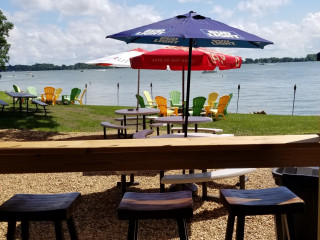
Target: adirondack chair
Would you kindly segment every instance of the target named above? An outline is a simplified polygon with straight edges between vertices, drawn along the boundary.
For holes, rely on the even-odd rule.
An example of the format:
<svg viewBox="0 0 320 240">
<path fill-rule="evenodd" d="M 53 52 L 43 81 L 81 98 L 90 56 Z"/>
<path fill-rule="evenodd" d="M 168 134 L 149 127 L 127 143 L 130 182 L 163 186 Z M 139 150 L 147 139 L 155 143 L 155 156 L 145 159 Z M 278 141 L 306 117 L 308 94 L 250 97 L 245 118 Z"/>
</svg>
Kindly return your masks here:
<svg viewBox="0 0 320 240">
<path fill-rule="evenodd" d="M 170 106 L 172 107 L 176 107 L 180 108 L 182 107 L 182 103 L 180 102 L 181 98 L 181 93 L 179 91 L 175 90 L 169 92 L 170 97 L 169 102 L 170 100 Z"/>
<path fill-rule="evenodd" d="M 55 88 L 53 87 L 45 87 L 44 90 L 44 94 L 41 95 L 42 99 L 41 101 L 47 103 L 53 103 L 54 99 Z"/>
<path fill-rule="evenodd" d="M 27 87 L 27 91 L 28 93 L 33 95 L 36 96 L 37 96 L 37 98 L 33 98 L 33 99 L 38 100 L 40 100 L 41 102 L 42 96 L 41 98 L 41 94 L 37 94 L 36 88 L 32 86 L 28 86 L 30 87 Z M 30 103 L 32 99 L 29 99 L 30 100 L 29 103 Z"/>
<path fill-rule="evenodd" d="M 19 92 L 20 94 L 21 91 L 19 87 L 15 85 L 13 85 L 14 90 L 15 92 Z M 22 102 L 20 103 L 24 103 L 25 99 L 21 99 Z M 19 100 L 18 98 L 15 102 L 17 103 Z"/>
<path fill-rule="evenodd" d="M 206 111 L 206 116 L 208 116 L 210 108 L 211 109 L 216 108 L 216 101 L 218 97 L 218 93 L 214 92 L 213 92 L 209 94 L 208 97 L 208 105 L 206 105 L 204 106 Z"/>
<path fill-rule="evenodd" d="M 55 90 L 54 97 L 53 105 L 55 105 L 57 101 L 58 100 L 61 93 L 63 89 L 61 88 L 59 88 Z"/>
<path fill-rule="evenodd" d="M 81 92 L 81 89 L 77 88 L 73 88 L 71 91 L 70 95 L 62 95 L 62 98 L 63 104 L 74 104 L 75 100 L 76 97 L 77 99 Z"/>
<path fill-rule="evenodd" d="M 143 97 L 140 95 L 136 94 L 136 97 L 138 101 L 141 108 L 145 108 L 146 107 Z"/>
<path fill-rule="evenodd" d="M 228 116 L 228 113 L 227 108 L 233 96 L 233 93 L 231 93 L 229 94 L 230 98 L 224 110 L 224 115 L 227 116 Z"/>
<path fill-rule="evenodd" d="M 189 115 L 196 116 L 200 116 L 205 102 L 206 100 L 206 98 L 204 97 L 197 97 L 193 99 L 193 110 L 188 112 L 191 114 Z"/>
<path fill-rule="evenodd" d="M 78 101 L 80 105 L 83 105 L 83 102 L 82 101 L 83 97 L 85 94 L 87 90 L 87 88 L 85 88 L 82 93 L 80 98 L 76 97 L 75 100 L 76 101 Z"/>
<path fill-rule="evenodd" d="M 221 114 L 223 117 L 225 121 L 225 117 L 224 110 L 227 105 L 230 98 L 230 96 L 228 95 L 224 95 L 226 96 L 222 96 L 219 100 L 218 106 L 217 109 L 214 109 L 210 110 L 210 114 L 211 113 L 214 115 L 211 117 L 215 116 L 215 119 L 218 120 L 218 116 Z"/>
<path fill-rule="evenodd" d="M 160 109 L 159 116 L 169 116 L 175 114 L 173 115 L 178 115 L 178 108 L 175 108 L 175 110 L 168 109 L 167 104 L 167 99 L 161 96 L 157 96 L 156 98 L 155 96 L 156 103 L 158 107 L 159 111 Z"/>
<path fill-rule="evenodd" d="M 145 96 L 149 106 L 153 106 L 156 107 L 155 103 L 157 102 L 154 100 L 152 100 L 152 99 L 149 92 L 147 91 L 143 91 L 143 92 Z"/>
</svg>

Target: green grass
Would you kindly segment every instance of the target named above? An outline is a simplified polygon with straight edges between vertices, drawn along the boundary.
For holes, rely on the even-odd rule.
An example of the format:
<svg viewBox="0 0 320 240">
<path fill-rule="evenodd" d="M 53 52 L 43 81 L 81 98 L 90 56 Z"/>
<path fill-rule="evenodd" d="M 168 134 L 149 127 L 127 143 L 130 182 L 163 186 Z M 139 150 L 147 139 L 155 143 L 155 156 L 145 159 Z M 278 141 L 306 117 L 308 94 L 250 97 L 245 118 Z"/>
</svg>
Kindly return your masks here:
<svg viewBox="0 0 320 240">
<path fill-rule="evenodd" d="M 63 105 L 47 106 L 48 113 L 46 118 L 41 106 L 39 112 L 35 114 L 31 112 L 27 118 L 25 111 L 20 118 L 17 106 L 16 104 L 16 111 L 13 113 L 12 104 L 12 99 L 3 92 L 0 91 L 0 99 L 10 103 L 10 106 L 5 108 L 4 112 L 0 115 L 0 129 L 24 129 L 54 132 L 101 132 L 102 128 L 100 124 L 101 121 L 108 121 L 119 124 L 119 122 L 115 122 L 113 118 L 120 117 L 114 113 L 115 110 L 128 107 L 124 106 L 97 106 Z M 255 135 L 277 135 L 300 134 L 310 134 L 319 133 L 319 116 L 295 116 L 273 115 L 247 114 L 229 114 L 226 120 L 220 119 L 211 123 L 201 124 L 201 127 L 205 127 L 220 128 L 224 130 L 224 133 L 233 133 L 238 136 Z M 36 107 L 31 103 L 30 107 L 33 111 Z M 26 105 L 22 106 L 25 110 Z"/>
</svg>

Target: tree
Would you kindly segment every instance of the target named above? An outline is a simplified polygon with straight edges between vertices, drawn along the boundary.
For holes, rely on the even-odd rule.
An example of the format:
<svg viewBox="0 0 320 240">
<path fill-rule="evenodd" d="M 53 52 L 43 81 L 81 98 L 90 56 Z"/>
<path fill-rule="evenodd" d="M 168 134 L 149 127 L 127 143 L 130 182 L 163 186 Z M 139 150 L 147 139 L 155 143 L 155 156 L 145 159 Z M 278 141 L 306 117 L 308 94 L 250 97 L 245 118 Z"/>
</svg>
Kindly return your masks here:
<svg viewBox="0 0 320 240">
<path fill-rule="evenodd" d="M 14 25 L 10 22 L 8 22 L 6 17 L 3 14 L 1 10 L 0 11 L 0 70 L 5 70 L 5 64 L 8 63 L 9 59 L 8 53 L 10 46 L 11 45 L 7 43 L 6 37 L 10 36 L 9 35 L 9 31 L 13 29 Z"/>
</svg>

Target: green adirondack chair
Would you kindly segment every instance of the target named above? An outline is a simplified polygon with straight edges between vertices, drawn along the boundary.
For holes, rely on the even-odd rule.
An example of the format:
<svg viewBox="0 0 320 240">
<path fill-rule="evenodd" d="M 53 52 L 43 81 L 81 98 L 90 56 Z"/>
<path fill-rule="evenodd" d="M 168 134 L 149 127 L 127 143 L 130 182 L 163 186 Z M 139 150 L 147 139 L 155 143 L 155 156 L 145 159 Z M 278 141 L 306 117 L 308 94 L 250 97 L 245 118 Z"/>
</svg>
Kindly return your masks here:
<svg viewBox="0 0 320 240">
<path fill-rule="evenodd" d="M 140 95 L 136 94 L 136 98 L 138 99 L 140 107 L 142 108 L 146 108 L 146 107 L 143 97 Z"/>
<path fill-rule="evenodd" d="M 181 93 L 179 92 L 180 91 L 174 90 L 169 92 L 170 98 L 169 100 L 170 102 L 171 107 L 177 107 L 181 108 L 182 107 L 181 98 Z"/>
<path fill-rule="evenodd" d="M 206 101 L 206 98 L 204 97 L 197 97 L 193 99 L 193 111 L 189 111 L 189 114 L 193 116 L 200 116 L 204 105 Z"/>
<path fill-rule="evenodd" d="M 41 101 L 42 98 L 41 95 L 37 94 L 36 88 L 32 86 L 31 86 L 27 87 L 27 89 L 28 93 L 34 95 L 38 97 L 34 99 L 39 100 Z"/>
<path fill-rule="evenodd" d="M 224 110 L 224 115 L 227 116 L 228 115 L 227 108 L 233 96 L 233 93 L 231 93 L 229 94 L 230 98 Z"/>
<path fill-rule="evenodd" d="M 71 91 L 71 94 L 69 95 L 62 95 L 62 100 L 63 104 L 74 104 L 75 100 L 76 97 L 77 99 L 81 92 L 81 89 L 77 88 L 73 88 Z"/>
</svg>

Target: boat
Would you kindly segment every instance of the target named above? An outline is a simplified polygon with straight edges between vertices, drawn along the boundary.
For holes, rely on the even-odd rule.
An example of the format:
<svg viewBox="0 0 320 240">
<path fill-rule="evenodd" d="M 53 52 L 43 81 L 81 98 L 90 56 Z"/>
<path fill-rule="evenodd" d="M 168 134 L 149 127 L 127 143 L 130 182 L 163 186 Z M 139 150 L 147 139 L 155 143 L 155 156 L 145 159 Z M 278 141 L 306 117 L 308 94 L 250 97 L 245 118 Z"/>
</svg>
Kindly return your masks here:
<svg viewBox="0 0 320 240">
<path fill-rule="evenodd" d="M 213 70 L 205 70 L 201 73 L 205 74 L 203 73 L 217 73 L 217 71 Z"/>
</svg>

